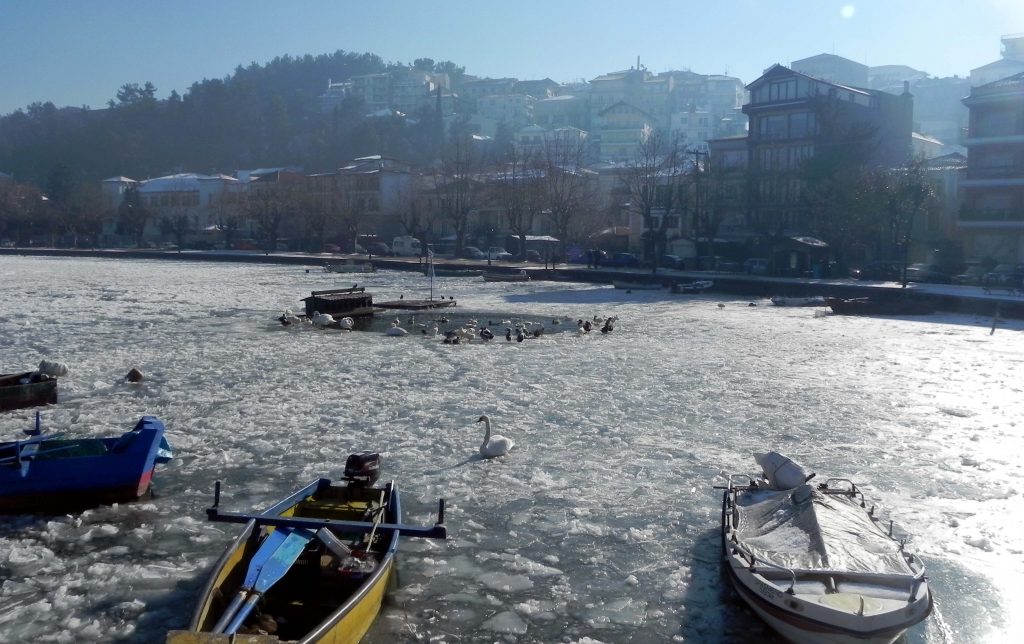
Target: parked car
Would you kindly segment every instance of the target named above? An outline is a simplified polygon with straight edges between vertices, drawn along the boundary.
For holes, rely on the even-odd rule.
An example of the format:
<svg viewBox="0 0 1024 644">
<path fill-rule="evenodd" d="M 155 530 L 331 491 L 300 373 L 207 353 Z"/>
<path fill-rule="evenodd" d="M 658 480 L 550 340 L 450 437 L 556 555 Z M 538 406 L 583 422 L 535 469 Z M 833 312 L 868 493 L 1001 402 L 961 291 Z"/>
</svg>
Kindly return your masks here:
<svg viewBox="0 0 1024 644">
<path fill-rule="evenodd" d="M 682 267 L 682 260 L 678 255 L 662 255 L 657 264 L 661 267 L 671 269 L 677 269 Z"/>
<path fill-rule="evenodd" d="M 855 279 L 862 280 L 894 281 L 900 279 L 901 275 L 901 263 L 889 260 L 878 260 L 850 270 L 850 276 Z"/>
<path fill-rule="evenodd" d="M 462 257 L 466 259 L 479 260 L 486 259 L 485 254 L 478 248 L 474 246 L 468 246 L 463 249 Z"/>
<path fill-rule="evenodd" d="M 488 248 L 487 257 L 489 260 L 506 261 L 510 261 L 513 259 L 513 255 L 509 253 L 502 247 L 493 246 Z"/>
<path fill-rule="evenodd" d="M 541 254 L 536 250 L 526 250 L 525 261 L 530 262 L 534 262 L 538 263 L 543 261 Z"/>
<path fill-rule="evenodd" d="M 768 273 L 768 258 L 749 258 L 743 262 L 743 267 L 746 273 L 754 275 L 764 275 Z"/>
<path fill-rule="evenodd" d="M 324 244 L 324 251 L 330 253 L 341 253 L 341 247 L 336 244 L 330 243 Z"/>
<path fill-rule="evenodd" d="M 636 267 L 640 265 L 640 261 L 638 256 L 632 253 L 624 252 L 616 253 L 607 261 L 606 265 L 613 267 Z"/>
<path fill-rule="evenodd" d="M 906 281 L 911 282 L 935 283 L 948 284 L 952 283 L 952 276 L 945 272 L 940 270 L 936 264 L 915 263 L 906 267 Z"/>
<path fill-rule="evenodd" d="M 976 285 L 981 284 L 984 277 L 988 270 L 986 266 L 979 264 L 969 266 L 964 272 L 953 276 L 953 283 L 967 285 Z"/>
<path fill-rule="evenodd" d="M 391 254 L 391 249 L 386 243 L 379 241 L 374 241 L 369 243 L 367 250 L 369 255 L 390 256 Z"/>
</svg>

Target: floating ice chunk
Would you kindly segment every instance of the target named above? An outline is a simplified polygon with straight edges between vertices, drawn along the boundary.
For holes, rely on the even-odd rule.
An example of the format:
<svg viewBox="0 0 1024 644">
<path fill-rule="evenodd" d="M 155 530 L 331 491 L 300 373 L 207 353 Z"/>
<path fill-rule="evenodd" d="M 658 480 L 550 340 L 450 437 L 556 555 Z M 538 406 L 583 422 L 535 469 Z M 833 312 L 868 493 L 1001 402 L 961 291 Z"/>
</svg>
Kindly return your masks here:
<svg viewBox="0 0 1024 644">
<path fill-rule="evenodd" d="M 525 634 L 528 629 L 527 623 L 513 611 L 504 611 L 499 613 L 482 624 L 483 628 L 497 632 L 521 635 Z"/>
<path fill-rule="evenodd" d="M 491 573 L 486 573 L 478 577 L 478 581 L 493 590 L 505 592 L 516 592 L 530 589 L 534 585 L 532 581 L 528 576 L 522 575 L 511 575 L 506 573 L 496 572 Z"/>
<path fill-rule="evenodd" d="M 632 575 L 630 575 L 625 579 L 625 583 L 631 586 L 635 586 L 639 584 L 639 581 L 636 576 Z"/>
<path fill-rule="evenodd" d="M 993 552 L 994 548 L 990 540 L 986 537 L 978 535 L 980 536 L 965 538 L 965 543 L 974 547 L 989 552 Z"/>
</svg>

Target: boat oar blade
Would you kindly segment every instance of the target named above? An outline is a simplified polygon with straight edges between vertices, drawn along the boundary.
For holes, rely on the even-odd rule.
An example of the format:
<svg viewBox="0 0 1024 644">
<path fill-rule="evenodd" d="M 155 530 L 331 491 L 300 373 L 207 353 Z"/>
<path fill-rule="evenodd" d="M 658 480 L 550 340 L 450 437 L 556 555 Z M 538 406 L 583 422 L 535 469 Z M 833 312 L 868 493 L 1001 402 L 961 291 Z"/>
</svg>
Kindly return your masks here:
<svg viewBox="0 0 1024 644">
<path fill-rule="evenodd" d="M 254 587 L 264 565 L 284 542 L 288 536 L 284 530 L 274 530 L 265 537 L 259 547 L 250 560 L 245 578 L 238 592 L 212 630 L 213 633 L 222 633 L 235 615 L 246 596 Z"/>
<path fill-rule="evenodd" d="M 283 528 L 275 531 L 287 534 L 284 539 L 264 562 L 259 570 L 253 588 L 253 592 L 231 620 L 223 632 L 227 634 L 235 633 L 252 611 L 262 595 L 271 587 L 287 574 L 291 567 L 301 554 L 307 544 L 316 535 L 308 530 Z"/>
</svg>

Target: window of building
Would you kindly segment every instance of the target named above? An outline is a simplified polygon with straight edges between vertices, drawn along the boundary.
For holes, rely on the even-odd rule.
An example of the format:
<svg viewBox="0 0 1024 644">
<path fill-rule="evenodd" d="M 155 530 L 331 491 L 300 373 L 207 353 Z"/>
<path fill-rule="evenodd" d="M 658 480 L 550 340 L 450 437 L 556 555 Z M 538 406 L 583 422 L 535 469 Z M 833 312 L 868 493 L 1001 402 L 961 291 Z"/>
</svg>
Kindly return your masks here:
<svg viewBox="0 0 1024 644">
<path fill-rule="evenodd" d="M 787 79 L 780 81 L 775 81 L 770 83 L 770 90 L 769 101 L 773 101 L 791 100 L 796 98 L 796 79 Z"/>
<path fill-rule="evenodd" d="M 770 115 L 761 118 L 761 134 L 762 138 L 773 140 L 778 139 L 786 138 L 787 132 L 787 128 L 786 115 Z"/>
</svg>

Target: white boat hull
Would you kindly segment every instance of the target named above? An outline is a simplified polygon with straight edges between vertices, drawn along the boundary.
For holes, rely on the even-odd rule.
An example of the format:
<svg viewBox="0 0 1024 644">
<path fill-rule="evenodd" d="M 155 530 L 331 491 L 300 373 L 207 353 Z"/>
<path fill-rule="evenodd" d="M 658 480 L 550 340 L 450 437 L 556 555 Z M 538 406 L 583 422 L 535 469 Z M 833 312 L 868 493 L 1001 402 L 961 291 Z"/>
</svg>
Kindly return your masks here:
<svg viewBox="0 0 1024 644">
<path fill-rule="evenodd" d="M 734 484 L 731 477 L 723 499 L 722 518 L 723 554 L 728 576 L 739 595 L 769 626 L 793 643 L 891 644 L 909 628 L 927 618 L 932 608 L 932 599 L 921 562 L 878 526 L 878 520 L 860 504 L 857 487 L 852 485 L 849 495 L 831 479 L 816 491 L 807 484 L 785 490 L 770 489 L 764 481 L 760 486 Z M 794 535 L 806 530 L 813 547 L 809 550 Z M 824 557 L 823 563 L 812 565 L 819 544 Z"/>
</svg>

